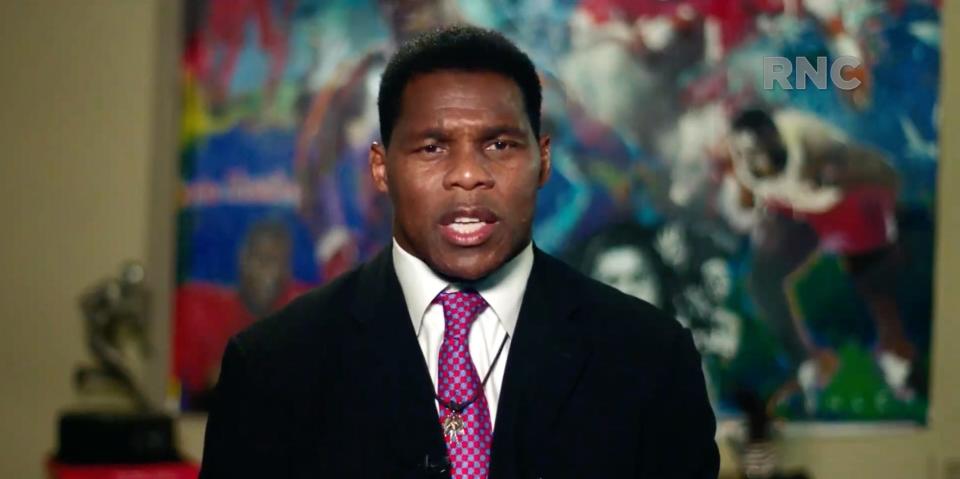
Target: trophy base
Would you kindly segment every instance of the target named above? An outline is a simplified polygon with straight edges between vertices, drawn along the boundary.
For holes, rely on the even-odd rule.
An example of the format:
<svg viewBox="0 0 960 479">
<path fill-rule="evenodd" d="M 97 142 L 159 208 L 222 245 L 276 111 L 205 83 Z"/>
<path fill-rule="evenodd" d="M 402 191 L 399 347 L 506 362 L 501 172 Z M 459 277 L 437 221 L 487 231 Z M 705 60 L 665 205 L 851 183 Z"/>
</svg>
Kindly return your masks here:
<svg viewBox="0 0 960 479">
<path fill-rule="evenodd" d="M 143 464 L 176 461 L 179 459 L 174 443 L 174 423 L 172 418 L 164 414 L 153 413 L 91 412 L 72 412 L 61 415 L 59 422 L 59 441 L 56 459 L 61 464 Z"/>
</svg>

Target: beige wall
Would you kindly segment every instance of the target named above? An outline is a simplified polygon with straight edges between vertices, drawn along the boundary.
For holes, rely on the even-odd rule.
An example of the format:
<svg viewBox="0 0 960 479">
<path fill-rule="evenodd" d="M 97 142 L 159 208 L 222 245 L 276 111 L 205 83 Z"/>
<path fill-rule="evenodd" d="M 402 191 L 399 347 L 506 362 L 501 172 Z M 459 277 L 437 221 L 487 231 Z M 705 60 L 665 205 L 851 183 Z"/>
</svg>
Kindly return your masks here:
<svg viewBox="0 0 960 479">
<path fill-rule="evenodd" d="M 128 259 L 152 260 L 164 247 L 170 248 L 170 222 L 159 221 L 152 197 L 165 191 L 156 187 L 166 165 L 173 176 L 172 155 L 161 163 L 154 161 L 164 129 L 158 128 L 158 115 L 170 106 L 158 104 L 161 85 L 175 85 L 175 70 L 169 68 L 159 77 L 158 23 L 170 16 L 170 0 L 0 0 L 0 201 L 0 339 L 0 478 L 29 479 L 42 477 L 41 463 L 54 446 L 56 411 L 72 402 L 71 372 L 84 357 L 81 322 L 76 305 L 77 295 L 94 280 L 115 273 L 121 261 Z M 166 102 L 176 97 L 167 93 Z"/>
<path fill-rule="evenodd" d="M 80 321 L 75 305 L 77 294 L 94 279 L 113 273 L 120 261 L 130 258 L 145 260 L 153 274 L 151 281 L 159 294 L 157 317 L 166 317 L 172 260 L 172 197 L 176 150 L 176 78 L 177 0 L 9 0 L 0 2 L 0 157 L 0 224 L 6 225 L 0 244 L 0 478 L 42 478 L 41 462 L 53 448 L 56 411 L 73 401 L 69 380 L 73 367 L 84 357 Z M 928 430 L 813 439 L 808 432 L 794 435 L 786 442 L 785 457 L 790 464 L 805 464 L 817 478 L 942 479 L 948 458 L 960 462 L 960 376 L 950 370 L 960 362 L 960 350 L 950 346 L 960 340 L 960 325 L 951 315 L 960 309 L 960 294 L 951 294 L 949 279 L 960 277 L 960 250 L 949 247 L 960 242 L 960 189 L 947 187 L 960 184 L 960 138 L 943 127 L 941 171 L 932 420 Z M 960 124 L 960 4 L 946 6 L 945 59 L 943 125 Z M 180 423 L 183 450 L 196 457 L 201 453 L 203 419 L 185 417 Z M 155 364 L 156 394 L 161 394 L 163 361 Z M 165 324 L 156 333 L 165 336 Z"/>
</svg>

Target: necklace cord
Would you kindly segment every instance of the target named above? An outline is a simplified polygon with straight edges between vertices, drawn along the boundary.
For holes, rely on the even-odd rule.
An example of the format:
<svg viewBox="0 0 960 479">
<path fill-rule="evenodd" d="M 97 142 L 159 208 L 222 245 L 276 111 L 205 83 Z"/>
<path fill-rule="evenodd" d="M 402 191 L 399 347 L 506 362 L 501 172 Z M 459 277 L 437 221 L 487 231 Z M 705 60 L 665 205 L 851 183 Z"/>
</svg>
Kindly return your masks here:
<svg viewBox="0 0 960 479">
<path fill-rule="evenodd" d="M 506 343 L 509 336 L 505 335 L 491 364 L 480 385 L 477 392 L 467 401 L 462 404 L 452 401 L 446 401 L 439 397 L 439 394 L 435 394 L 436 400 L 445 408 L 457 414 L 460 414 L 474 402 L 478 399 L 479 395 L 482 394 L 489 379 L 504 349 Z"/>
</svg>

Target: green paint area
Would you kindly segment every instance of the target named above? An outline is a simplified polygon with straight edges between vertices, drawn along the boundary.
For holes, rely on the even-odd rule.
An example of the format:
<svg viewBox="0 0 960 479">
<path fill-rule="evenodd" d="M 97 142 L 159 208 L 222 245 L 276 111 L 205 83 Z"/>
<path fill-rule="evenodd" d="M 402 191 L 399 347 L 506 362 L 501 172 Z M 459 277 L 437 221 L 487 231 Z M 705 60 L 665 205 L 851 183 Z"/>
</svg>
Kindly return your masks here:
<svg viewBox="0 0 960 479">
<path fill-rule="evenodd" d="M 875 360 L 873 351 L 874 327 L 864 303 L 858 295 L 840 261 L 834 256 L 824 255 L 795 284 L 795 292 L 801 312 L 819 345 L 835 349 L 840 362 L 838 371 L 817 397 L 816 413 L 811 416 L 804 409 L 800 393 L 781 405 L 777 412 L 783 417 L 796 420 L 877 421 L 903 420 L 925 423 L 927 401 L 919 395 L 912 399 L 904 400 L 897 398 L 885 382 L 883 374 Z M 924 367 L 919 363 L 913 367 Z"/>
<path fill-rule="evenodd" d="M 878 368 L 870 351 L 855 343 L 848 343 L 837 350 L 840 361 L 840 367 L 833 379 L 819 395 L 815 415 L 811 417 L 802 410 L 802 402 L 799 397 L 784 404 L 777 411 L 778 415 L 786 418 L 804 420 L 812 419 L 830 421 L 877 421 L 904 420 L 925 423 L 927 401 L 919 397 L 912 400 L 899 400 L 885 383 L 881 372 Z"/>
<path fill-rule="evenodd" d="M 806 271 L 805 275 L 796 281 L 794 290 L 801 313 L 818 344 L 836 347 L 854 338 L 866 343 L 873 341 L 873 326 L 866 308 L 853 286 L 839 259 L 831 255 L 824 255 Z"/>
</svg>

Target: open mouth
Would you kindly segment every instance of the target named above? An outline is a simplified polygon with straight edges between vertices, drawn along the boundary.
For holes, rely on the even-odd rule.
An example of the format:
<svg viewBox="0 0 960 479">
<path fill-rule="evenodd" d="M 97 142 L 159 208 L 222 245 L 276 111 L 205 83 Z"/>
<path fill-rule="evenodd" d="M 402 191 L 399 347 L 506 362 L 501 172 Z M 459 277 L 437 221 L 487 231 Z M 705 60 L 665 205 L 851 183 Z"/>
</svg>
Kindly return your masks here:
<svg viewBox="0 0 960 479">
<path fill-rule="evenodd" d="M 485 242 L 493 233 L 499 223 L 499 217 L 488 208 L 459 208 L 444 215 L 440 223 L 442 236 L 450 243 L 457 246 L 476 246 Z"/>
</svg>

